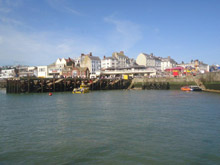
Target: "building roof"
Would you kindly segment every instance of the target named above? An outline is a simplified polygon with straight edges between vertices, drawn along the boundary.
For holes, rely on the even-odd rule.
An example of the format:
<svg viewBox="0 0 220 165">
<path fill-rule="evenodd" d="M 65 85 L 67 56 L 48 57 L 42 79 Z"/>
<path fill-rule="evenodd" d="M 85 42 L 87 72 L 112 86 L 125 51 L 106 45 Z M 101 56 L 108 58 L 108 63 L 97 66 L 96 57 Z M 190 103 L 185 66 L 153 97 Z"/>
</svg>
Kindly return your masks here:
<svg viewBox="0 0 220 165">
<path fill-rule="evenodd" d="M 79 67 L 77 66 L 72 69 L 74 70 L 85 71 L 89 68 L 87 67 Z"/>
<path fill-rule="evenodd" d="M 177 63 L 174 59 L 173 59 L 169 57 L 165 58 L 161 58 L 161 61 L 166 61 L 166 62 L 170 61 L 170 62 L 178 64 Z"/>
<path fill-rule="evenodd" d="M 96 56 L 87 56 L 92 60 L 96 60 L 100 61 L 100 58 Z"/>
<path fill-rule="evenodd" d="M 114 52 L 112 53 L 112 57 L 113 57 L 117 56 L 115 55 L 120 56 L 125 58 L 129 58 L 123 53 L 125 52 L 121 51 L 119 52 Z"/>
<path fill-rule="evenodd" d="M 69 57 L 70 58 L 66 59 L 65 58 L 66 62 L 74 62 L 74 60 Z"/>
<path fill-rule="evenodd" d="M 116 60 L 116 58 L 112 57 L 104 57 L 103 60 L 109 60 L 107 59 Z"/>
<path fill-rule="evenodd" d="M 140 53 L 143 55 L 147 58 L 149 59 L 160 60 L 162 60 L 160 58 L 153 55 L 154 54 L 149 54 L 151 55 L 144 53 Z"/>
</svg>

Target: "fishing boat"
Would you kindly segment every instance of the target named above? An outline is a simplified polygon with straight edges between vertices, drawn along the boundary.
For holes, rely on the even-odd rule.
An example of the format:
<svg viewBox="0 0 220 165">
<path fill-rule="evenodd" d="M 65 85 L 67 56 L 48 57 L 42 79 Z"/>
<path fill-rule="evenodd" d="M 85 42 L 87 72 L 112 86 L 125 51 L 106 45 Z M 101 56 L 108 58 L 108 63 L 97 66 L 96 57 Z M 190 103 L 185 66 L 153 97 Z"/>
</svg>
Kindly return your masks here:
<svg viewBox="0 0 220 165">
<path fill-rule="evenodd" d="M 187 86 L 181 87 L 181 90 L 184 91 L 201 91 L 203 90 L 199 87 L 194 85 L 190 85 L 192 86 Z"/>
<path fill-rule="evenodd" d="M 79 88 L 74 88 L 72 92 L 74 94 L 80 94 L 89 93 L 90 92 L 89 87 L 90 86 L 88 86 L 83 83 L 82 83 Z"/>
</svg>

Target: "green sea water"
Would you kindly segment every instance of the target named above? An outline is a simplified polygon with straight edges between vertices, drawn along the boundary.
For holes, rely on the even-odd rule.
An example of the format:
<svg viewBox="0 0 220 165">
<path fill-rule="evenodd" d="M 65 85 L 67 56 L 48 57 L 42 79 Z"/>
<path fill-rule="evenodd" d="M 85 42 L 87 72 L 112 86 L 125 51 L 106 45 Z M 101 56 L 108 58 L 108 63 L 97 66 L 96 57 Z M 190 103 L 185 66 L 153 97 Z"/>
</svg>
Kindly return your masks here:
<svg viewBox="0 0 220 165">
<path fill-rule="evenodd" d="M 124 90 L 106 91 L 96 91 L 86 94 L 58 93 L 53 93 L 53 96 L 48 96 L 48 93 L 36 94 L 6 94 L 4 90 L 0 90 L 0 164 L 115 164 L 204 164 L 220 164 L 220 94 L 201 92 L 186 92 L 171 90 L 150 90 L 128 91 Z"/>
</svg>

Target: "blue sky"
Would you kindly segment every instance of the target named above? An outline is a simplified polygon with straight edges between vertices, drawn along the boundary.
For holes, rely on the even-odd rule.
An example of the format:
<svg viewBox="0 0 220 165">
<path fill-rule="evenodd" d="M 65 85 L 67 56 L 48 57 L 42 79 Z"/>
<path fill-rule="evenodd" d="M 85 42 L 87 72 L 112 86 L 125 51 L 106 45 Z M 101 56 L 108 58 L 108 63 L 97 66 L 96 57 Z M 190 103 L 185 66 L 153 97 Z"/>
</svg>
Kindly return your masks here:
<svg viewBox="0 0 220 165">
<path fill-rule="evenodd" d="M 0 65 L 12 65 L 16 64 L 35 65 L 46 65 L 52 63 L 59 57 L 78 57 L 82 53 L 86 53 L 93 52 L 93 55 L 103 58 L 103 56 L 110 56 L 113 52 L 123 50 L 128 57 L 136 59 L 139 53 L 153 53 L 157 56 L 164 57 L 170 56 L 178 62 L 182 61 L 187 62 L 197 59 L 211 65 L 220 63 L 220 0 L 119 0 L 40 0 L 0 0 Z"/>
</svg>

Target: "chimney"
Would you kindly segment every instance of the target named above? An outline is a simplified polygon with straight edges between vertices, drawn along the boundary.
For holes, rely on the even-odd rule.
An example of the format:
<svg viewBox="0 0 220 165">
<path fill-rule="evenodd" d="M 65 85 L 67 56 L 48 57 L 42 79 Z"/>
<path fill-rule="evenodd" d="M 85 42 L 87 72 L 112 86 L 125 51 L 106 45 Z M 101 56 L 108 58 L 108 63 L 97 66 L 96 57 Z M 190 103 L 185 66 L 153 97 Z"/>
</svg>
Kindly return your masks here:
<svg viewBox="0 0 220 165">
<path fill-rule="evenodd" d="M 120 51 L 120 54 L 124 54 L 124 51 Z"/>
<path fill-rule="evenodd" d="M 91 53 L 90 51 L 89 56 L 92 56 L 92 52 Z"/>
<path fill-rule="evenodd" d="M 83 54 L 82 52 L 81 57 L 85 55 Z"/>
<path fill-rule="evenodd" d="M 171 59 L 169 55 L 168 58 L 169 61 Z"/>
<path fill-rule="evenodd" d="M 104 60 L 106 57 L 107 56 L 104 56 Z"/>
</svg>

